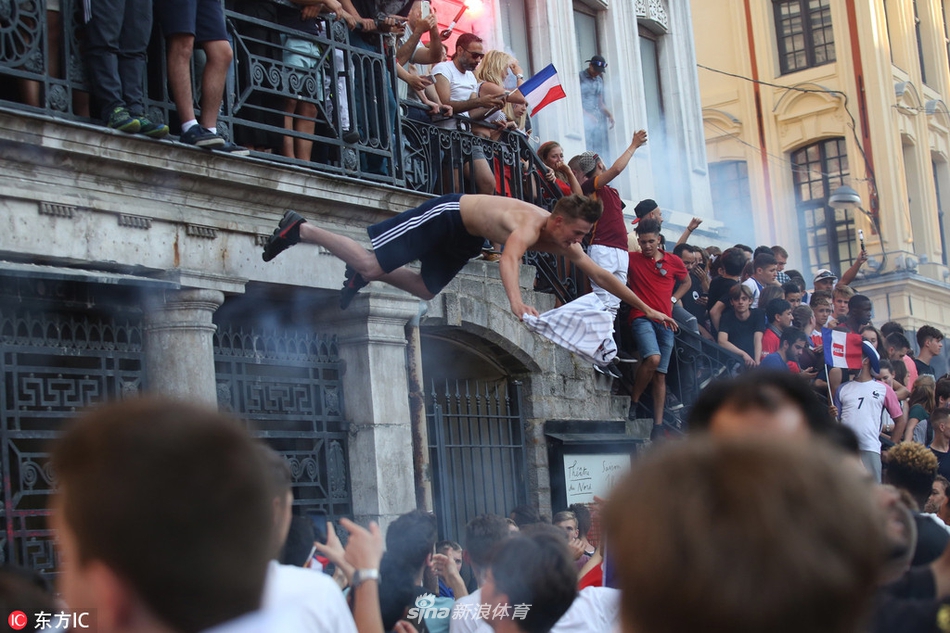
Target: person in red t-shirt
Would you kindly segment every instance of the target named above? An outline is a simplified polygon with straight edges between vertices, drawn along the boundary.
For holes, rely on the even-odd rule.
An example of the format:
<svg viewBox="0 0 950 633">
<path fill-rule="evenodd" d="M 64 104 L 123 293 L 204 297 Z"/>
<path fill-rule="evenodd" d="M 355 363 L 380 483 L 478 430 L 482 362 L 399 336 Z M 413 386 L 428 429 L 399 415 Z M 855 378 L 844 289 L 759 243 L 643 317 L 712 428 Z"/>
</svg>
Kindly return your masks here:
<svg viewBox="0 0 950 633">
<path fill-rule="evenodd" d="M 680 258 L 659 249 L 660 223 L 653 219 L 645 219 L 638 223 L 636 230 L 640 252 L 628 253 L 629 269 L 629 279 L 628 284 L 647 306 L 668 316 L 672 315 L 672 298 L 676 286 L 688 282 L 688 271 Z M 651 435 L 651 439 L 662 433 L 663 413 L 666 395 L 666 375 L 674 342 L 674 332 L 664 327 L 655 327 L 641 310 L 632 307 L 630 314 L 630 326 L 642 359 L 637 368 L 632 396 L 631 410 L 634 418 L 644 417 L 645 409 L 638 401 L 652 380 L 653 414 L 654 425 Z"/>
<path fill-rule="evenodd" d="M 647 142 L 647 134 L 645 130 L 639 130 L 634 135 L 630 145 L 609 168 L 605 167 L 599 156 L 592 152 L 585 152 L 571 160 L 571 168 L 575 166 L 583 193 L 602 202 L 604 211 L 602 217 L 595 225 L 593 230 L 588 253 L 593 261 L 616 277 L 621 282 L 626 283 L 628 263 L 627 234 L 623 214 L 623 204 L 617 190 L 609 185 L 627 166 L 637 148 Z M 592 282 L 592 289 L 603 302 L 614 317 L 619 309 L 620 301 L 604 289 Z"/>
</svg>

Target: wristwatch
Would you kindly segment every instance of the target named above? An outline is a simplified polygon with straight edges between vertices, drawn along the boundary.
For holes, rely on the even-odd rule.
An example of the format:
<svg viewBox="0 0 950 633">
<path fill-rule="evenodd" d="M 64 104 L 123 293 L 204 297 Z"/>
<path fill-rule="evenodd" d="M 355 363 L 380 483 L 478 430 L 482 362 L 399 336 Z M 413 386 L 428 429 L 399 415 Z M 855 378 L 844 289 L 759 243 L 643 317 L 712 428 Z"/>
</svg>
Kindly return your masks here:
<svg viewBox="0 0 950 633">
<path fill-rule="evenodd" d="M 522 74 L 517 74 L 515 75 L 517 79 L 524 79 L 524 75 Z"/>
<path fill-rule="evenodd" d="M 671 300 L 672 304 L 676 304 L 678 302 L 678 298 L 674 296 L 670 298 L 672 299 Z"/>
<path fill-rule="evenodd" d="M 380 575 L 378 569 L 357 569 L 353 575 L 350 584 L 353 589 L 357 587 L 366 581 L 371 580 L 379 581 Z"/>
</svg>

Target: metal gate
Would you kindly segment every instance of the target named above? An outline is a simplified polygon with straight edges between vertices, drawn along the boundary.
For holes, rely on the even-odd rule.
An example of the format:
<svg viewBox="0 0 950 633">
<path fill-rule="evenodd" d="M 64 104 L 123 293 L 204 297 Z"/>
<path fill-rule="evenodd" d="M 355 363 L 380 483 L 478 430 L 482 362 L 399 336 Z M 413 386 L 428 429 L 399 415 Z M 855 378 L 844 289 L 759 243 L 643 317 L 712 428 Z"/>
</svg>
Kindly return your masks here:
<svg viewBox="0 0 950 633">
<path fill-rule="evenodd" d="M 507 516 L 511 509 L 527 500 L 526 462 L 524 447 L 524 419 L 522 413 L 522 384 L 516 381 L 480 385 L 477 381 L 446 381 L 441 384 L 433 382 L 427 408 L 428 431 L 435 511 L 439 521 L 441 538 L 462 539 L 466 523 L 477 514 L 491 513 Z"/>
<path fill-rule="evenodd" d="M 88 405 L 139 393 L 143 386 L 143 356 L 141 316 L 131 310 L 119 318 L 104 315 L 114 311 L 97 304 L 90 288 L 80 284 L 41 282 L 21 279 L 16 281 L 0 280 L 0 295 L 6 298 L 0 311 L 0 362 L 4 385 L 0 396 L 0 460 L 3 482 L 0 512 L 0 564 L 15 564 L 52 574 L 56 566 L 52 532 L 48 526 L 48 504 L 54 485 L 48 454 L 51 441 L 60 434 L 63 424 Z M 19 293 L 15 298 L 9 296 L 10 291 Z"/>
<path fill-rule="evenodd" d="M 295 505 L 304 516 L 323 513 L 335 521 L 342 516 L 353 516 L 347 464 L 347 427 L 343 414 L 342 384 L 343 362 L 339 359 L 335 338 L 291 331 L 270 332 L 219 325 L 214 342 L 218 403 L 222 410 L 231 411 L 249 422 L 251 433 L 263 439 L 288 460 L 293 474 Z"/>
</svg>

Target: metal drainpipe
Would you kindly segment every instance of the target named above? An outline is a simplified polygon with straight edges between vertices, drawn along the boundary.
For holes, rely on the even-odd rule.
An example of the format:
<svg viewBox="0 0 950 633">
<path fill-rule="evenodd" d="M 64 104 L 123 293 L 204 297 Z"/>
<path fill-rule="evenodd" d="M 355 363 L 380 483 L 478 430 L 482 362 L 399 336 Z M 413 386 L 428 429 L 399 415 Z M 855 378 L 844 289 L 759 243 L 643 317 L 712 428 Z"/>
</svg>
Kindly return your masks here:
<svg viewBox="0 0 950 633">
<path fill-rule="evenodd" d="M 433 510 L 430 466 L 429 461 L 427 423 L 426 417 L 422 365 L 420 325 L 421 319 L 427 312 L 427 303 L 420 301 L 418 314 L 410 320 L 406 326 L 408 372 L 407 373 L 411 427 L 415 497 L 417 509 L 430 512 Z"/>
</svg>

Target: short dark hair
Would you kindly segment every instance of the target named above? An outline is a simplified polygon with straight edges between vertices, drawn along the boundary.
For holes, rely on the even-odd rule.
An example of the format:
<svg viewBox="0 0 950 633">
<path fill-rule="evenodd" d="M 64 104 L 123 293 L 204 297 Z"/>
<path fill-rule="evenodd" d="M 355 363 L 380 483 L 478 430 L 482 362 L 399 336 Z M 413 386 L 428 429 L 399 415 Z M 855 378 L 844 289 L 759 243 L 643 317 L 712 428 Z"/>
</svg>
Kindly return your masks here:
<svg viewBox="0 0 950 633">
<path fill-rule="evenodd" d="M 754 250 L 753 254 L 753 258 L 754 258 L 761 254 L 765 254 L 774 255 L 771 248 L 767 246 L 761 245 Z"/>
<path fill-rule="evenodd" d="M 781 256 L 787 259 L 789 255 L 786 249 L 779 245 L 771 246 L 771 251 L 773 256 L 777 257 Z"/>
<path fill-rule="evenodd" d="M 480 37 L 472 33 L 462 33 L 458 38 L 456 42 L 456 52 L 460 48 L 467 50 L 470 45 L 474 43 L 481 43 L 484 41 Z"/>
<path fill-rule="evenodd" d="M 492 550 L 502 541 L 510 536 L 509 524 L 505 518 L 495 514 L 482 514 L 475 517 L 466 524 L 464 544 L 466 553 L 473 566 L 481 568 L 489 563 Z"/>
<path fill-rule="evenodd" d="M 903 333 L 895 331 L 886 336 L 886 348 L 903 349 L 910 349 L 910 342 Z"/>
<path fill-rule="evenodd" d="M 767 323 L 771 324 L 777 315 L 781 314 L 788 310 L 791 310 L 791 304 L 783 298 L 777 298 L 769 301 L 766 306 L 766 315 Z"/>
<path fill-rule="evenodd" d="M 905 333 L 904 327 L 899 323 L 895 321 L 888 321 L 879 328 L 884 336 L 889 336 L 890 334 L 895 332 L 903 334 Z"/>
<path fill-rule="evenodd" d="M 780 344 L 786 344 L 791 346 L 802 340 L 808 342 L 808 337 L 802 330 L 792 327 L 784 329 L 780 338 Z"/>
<path fill-rule="evenodd" d="M 435 514 L 418 510 L 413 510 L 400 516 L 390 524 L 386 532 L 386 555 L 392 557 L 393 561 L 417 570 L 425 563 L 427 556 L 432 553 L 436 542 L 438 533 Z"/>
<path fill-rule="evenodd" d="M 678 257 L 682 258 L 683 253 L 687 251 L 691 252 L 695 252 L 697 250 L 692 246 L 686 242 L 682 242 L 675 245 L 673 249 L 673 254 Z"/>
<path fill-rule="evenodd" d="M 871 299 L 865 295 L 859 294 L 855 294 L 850 298 L 848 302 L 849 310 L 854 307 L 861 303 L 865 303 L 869 304 L 873 306 Z"/>
<path fill-rule="evenodd" d="M 638 236 L 645 234 L 655 234 L 659 235 L 661 231 L 661 223 L 654 219 L 650 218 L 641 220 L 637 225 L 635 231 Z"/>
<path fill-rule="evenodd" d="M 758 270 L 772 266 L 777 264 L 774 256 L 770 253 L 763 253 L 758 255 L 754 258 L 752 267 L 753 271 Z"/>
<path fill-rule="evenodd" d="M 916 339 L 919 347 L 923 347 L 927 340 L 932 339 L 939 341 L 943 340 L 944 336 L 940 330 L 930 325 L 924 325 L 917 330 Z"/>
<path fill-rule="evenodd" d="M 572 194 L 573 195 L 563 197 L 556 203 L 552 211 L 552 215 L 559 215 L 574 220 L 581 219 L 592 224 L 596 222 L 601 218 L 603 211 L 603 206 L 600 200 L 587 197 L 582 195 Z"/>
<path fill-rule="evenodd" d="M 577 596 L 577 571 L 571 559 L 563 533 L 552 525 L 536 524 L 501 544 L 492 557 L 491 567 L 496 593 L 507 595 L 509 607 L 521 604 L 531 606 L 524 618 L 515 620 L 518 628 L 528 633 L 546 633 L 564 614 Z"/>
<path fill-rule="evenodd" d="M 731 248 L 739 250 L 744 251 L 750 254 L 754 252 L 752 248 L 749 246 L 744 244 L 738 243 Z"/>
<path fill-rule="evenodd" d="M 933 424 L 937 424 L 941 421 L 945 419 L 950 418 L 950 408 L 946 407 L 937 407 L 932 411 L 930 418 L 930 422 Z"/>
<path fill-rule="evenodd" d="M 782 284 L 782 290 L 786 295 L 791 294 L 798 294 L 802 293 L 802 290 L 798 284 L 792 281 Z"/>
<path fill-rule="evenodd" d="M 950 380 L 942 378 L 937 380 L 935 387 L 935 399 L 950 399 Z"/>
<path fill-rule="evenodd" d="M 723 252 L 719 259 L 722 263 L 722 267 L 726 274 L 733 277 L 741 275 L 746 262 L 745 256 L 741 250 L 737 248 L 732 248 Z"/>
<path fill-rule="evenodd" d="M 805 292 L 807 288 L 807 285 L 803 276 L 799 271 L 793 269 L 789 270 L 785 270 L 785 273 L 789 278 L 791 282 L 796 284 L 801 292 Z"/>
<path fill-rule="evenodd" d="M 179 632 L 194 633 L 258 609 L 271 547 L 273 516 L 271 490 L 260 448 L 235 420 L 207 407 L 156 398 L 136 398 L 92 410 L 68 428 L 53 448 L 52 463 L 60 485 L 59 498 L 63 520 L 76 537 L 79 558 L 71 564 L 84 565 L 94 560 L 101 561 L 124 579 L 157 617 Z"/>
</svg>

